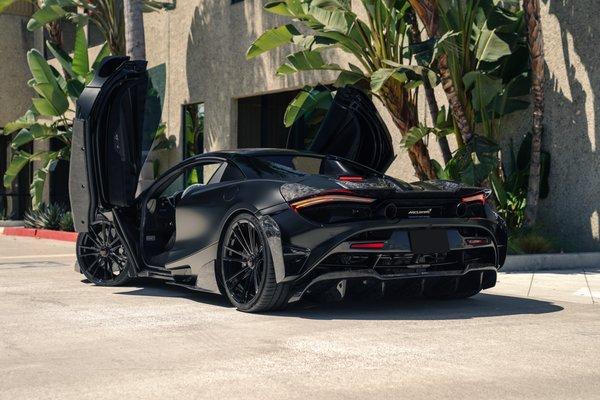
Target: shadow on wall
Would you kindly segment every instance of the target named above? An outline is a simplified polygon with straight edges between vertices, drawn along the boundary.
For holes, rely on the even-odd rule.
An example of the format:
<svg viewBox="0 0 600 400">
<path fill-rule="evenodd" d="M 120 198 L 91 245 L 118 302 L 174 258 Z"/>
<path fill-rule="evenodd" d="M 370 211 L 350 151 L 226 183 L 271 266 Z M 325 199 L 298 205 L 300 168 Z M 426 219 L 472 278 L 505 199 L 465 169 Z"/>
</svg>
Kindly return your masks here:
<svg viewBox="0 0 600 400">
<path fill-rule="evenodd" d="M 255 0 L 234 4 L 228 1 L 203 1 L 196 7 L 188 37 L 186 60 L 186 72 L 188 89 L 190 94 L 189 102 L 205 101 L 206 113 L 205 149 L 212 150 L 235 147 L 237 135 L 236 123 L 237 115 L 236 98 L 301 87 L 309 83 L 315 84 L 329 75 L 312 73 L 295 74 L 283 77 L 277 77 L 275 71 L 292 49 L 291 47 L 274 49 L 267 55 L 246 61 L 245 54 L 250 44 L 266 29 L 288 23 L 288 19 L 267 13 L 263 9 L 264 2 Z"/>
<path fill-rule="evenodd" d="M 600 198 L 600 154 L 597 149 L 600 144 L 600 55 L 597 44 L 600 37 L 597 18 L 600 13 L 600 3 L 596 0 L 543 0 L 549 14 L 543 18 L 548 81 L 546 92 L 545 136 L 544 145 L 551 153 L 552 159 L 550 196 L 540 203 L 540 220 L 560 242 L 558 246 L 568 250 L 583 251 L 600 250 L 599 226 Z"/>
</svg>

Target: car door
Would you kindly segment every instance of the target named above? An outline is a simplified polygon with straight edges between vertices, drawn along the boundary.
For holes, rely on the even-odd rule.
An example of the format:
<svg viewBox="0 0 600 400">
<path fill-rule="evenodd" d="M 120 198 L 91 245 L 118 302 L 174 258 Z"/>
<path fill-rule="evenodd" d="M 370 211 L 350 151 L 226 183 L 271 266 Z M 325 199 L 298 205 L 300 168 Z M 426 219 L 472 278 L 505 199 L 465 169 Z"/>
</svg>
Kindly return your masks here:
<svg viewBox="0 0 600 400">
<path fill-rule="evenodd" d="M 333 101 L 313 139 L 309 145 L 305 147 L 306 126 L 302 118 L 297 120 L 291 130 L 288 140 L 288 147 L 303 150 L 308 150 L 320 154 L 327 154 L 343 157 L 355 161 L 378 171 L 384 173 L 395 158 L 391 135 L 372 101 L 363 91 L 355 87 L 349 86 L 338 89 Z"/>
<path fill-rule="evenodd" d="M 145 61 L 131 61 L 126 57 L 108 57 L 100 66 L 94 78 L 81 94 L 76 107 L 76 116 L 74 120 L 69 182 L 71 205 L 75 227 L 78 232 L 87 232 L 89 226 L 95 219 L 99 209 L 107 210 L 130 207 L 134 205 L 139 176 L 149 144 L 144 139 L 144 115 L 148 85 L 148 78 Z"/>
</svg>

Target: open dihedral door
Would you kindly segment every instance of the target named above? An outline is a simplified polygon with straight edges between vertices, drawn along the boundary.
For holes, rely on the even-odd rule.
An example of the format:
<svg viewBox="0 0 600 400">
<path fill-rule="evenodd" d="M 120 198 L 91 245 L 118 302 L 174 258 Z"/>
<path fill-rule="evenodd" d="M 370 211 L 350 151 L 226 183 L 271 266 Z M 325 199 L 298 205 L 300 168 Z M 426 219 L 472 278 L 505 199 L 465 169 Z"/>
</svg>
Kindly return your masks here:
<svg viewBox="0 0 600 400">
<path fill-rule="evenodd" d="M 89 226 L 95 219 L 98 211 L 133 205 L 139 176 L 144 160 L 143 138 L 144 126 L 144 113 L 148 84 L 148 78 L 145 61 L 131 61 L 126 57 L 109 57 L 103 62 L 91 83 L 85 88 L 77 102 L 76 116 L 73 126 L 73 136 L 70 166 L 69 189 L 75 229 L 79 232 L 87 232 Z"/>
<path fill-rule="evenodd" d="M 297 120 L 292 127 L 288 141 L 288 147 L 298 149 L 306 149 L 315 153 L 339 156 L 352 160 L 383 173 L 387 170 L 394 159 L 394 150 L 391 136 L 373 103 L 363 91 L 354 87 L 349 86 L 338 89 L 329 109 L 312 140 L 308 140 L 306 126 L 302 118 Z"/>
</svg>

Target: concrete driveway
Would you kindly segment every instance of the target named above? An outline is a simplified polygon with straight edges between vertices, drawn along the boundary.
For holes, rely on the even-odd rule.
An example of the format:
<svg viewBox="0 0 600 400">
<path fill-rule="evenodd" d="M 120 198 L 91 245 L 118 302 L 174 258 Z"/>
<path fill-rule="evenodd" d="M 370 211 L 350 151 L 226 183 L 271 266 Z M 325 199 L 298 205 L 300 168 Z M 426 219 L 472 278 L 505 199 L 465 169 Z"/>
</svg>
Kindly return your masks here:
<svg viewBox="0 0 600 400">
<path fill-rule="evenodd" d="M 501 274 L 497 287 L 468 300 L 441 302 L 410 300 L 395 302 L 375 301 L 329 305 L 300 304 L 283 313 L 253 316 L 235 311 L 220 297 L 149 282 L 139 282 L 127 287 L 101 288 L 82 282 L 83 276 L 73 272 L 73 245 L 58 242 L 0 236 L 0 399 L 165 399 L 172 398 L 315 399 L 370 398 L 377 399 L 426 398 L 484 398 L 488 399 L 527 398 L 583 399 L 600 398 L 600 306 L 600 273 L 588 271 L 546 274 Z"/>
</svg>

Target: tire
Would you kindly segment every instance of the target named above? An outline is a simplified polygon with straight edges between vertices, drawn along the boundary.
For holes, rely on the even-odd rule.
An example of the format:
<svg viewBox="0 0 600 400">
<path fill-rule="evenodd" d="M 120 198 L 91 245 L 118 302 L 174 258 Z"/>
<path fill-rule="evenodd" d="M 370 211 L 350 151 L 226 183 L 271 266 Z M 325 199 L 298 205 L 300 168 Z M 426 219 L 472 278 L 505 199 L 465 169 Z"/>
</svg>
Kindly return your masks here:
<svg viewBox="0 0 600 400">
<path fill-rule="evenodd" d="M 113 223 L 105 219 L 101 219 L 90 225 L 88 232 L 80 233 L 77 238 L 76 247 L 77 260 L 81 271 L 89 281 L 98 286 L 120 286 L 130 281 L 131 263 L 129 257 Z"/>
<path fill-rule="evenodd" d="M 285 284 L 277 284 L 271 255 L 266 236 L 260 227 L 259 221 L 254 215 L 247 213 L 242 213 L 233 218 L 225 229 L 220 242 L 217 262 L 219 277 L 223 291 L 233 306 L 240 311 L 253 313 L 280 309 L 286 306 L 289 295 L 289 286 Z"/>
</svg>

